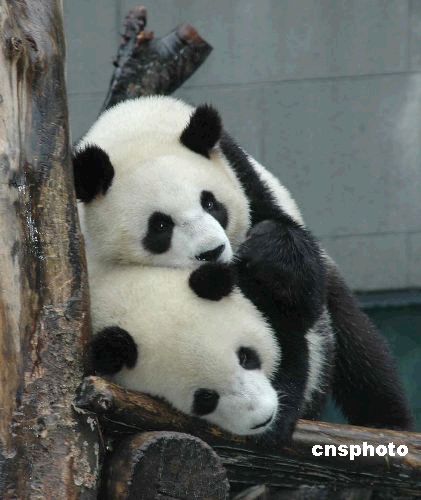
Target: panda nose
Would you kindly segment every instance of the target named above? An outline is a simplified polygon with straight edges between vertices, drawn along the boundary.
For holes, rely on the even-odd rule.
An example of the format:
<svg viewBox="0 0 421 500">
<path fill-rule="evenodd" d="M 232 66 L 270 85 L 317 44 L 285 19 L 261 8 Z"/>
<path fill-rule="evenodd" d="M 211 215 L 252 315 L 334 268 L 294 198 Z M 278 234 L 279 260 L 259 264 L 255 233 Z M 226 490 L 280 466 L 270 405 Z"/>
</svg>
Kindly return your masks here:
<svg viewBox="0 0 421 500">
<path fill-rule="evenodd" d="M 209 251 L 204 252 L 196 256 L 195 258 L 200 261 L 206 261 L 211 262 L 215 261 L 220 257 L 223 252 L 225 248 L 225 247 L 224 243 L 214 249 Z"/>
</svg>

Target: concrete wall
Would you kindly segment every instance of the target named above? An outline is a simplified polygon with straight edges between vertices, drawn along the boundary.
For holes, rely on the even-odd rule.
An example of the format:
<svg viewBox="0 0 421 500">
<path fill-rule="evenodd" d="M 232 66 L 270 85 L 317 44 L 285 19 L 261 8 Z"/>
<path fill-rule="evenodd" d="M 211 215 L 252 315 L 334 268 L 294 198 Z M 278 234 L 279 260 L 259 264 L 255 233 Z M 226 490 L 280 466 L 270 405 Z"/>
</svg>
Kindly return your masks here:
<svg viewBox="0 0 421 500">
<path fill-rule="evenodd" d="M 350 284 L 358 290 L 391 289 L 421 286 L 421 0 L 189 0 L 143 0 L 149 12 L 149 26 L 159 37 L 181 22 L 191 22 L 215 49 L 204 65 L 177 94 L 193 103 L 212 102 L 221 110 L 226 126 L 245 148 L 279 177 L 289 187 L 303 211 L 306 221 L 341 267 Z M 139 2 L 130 0 L 64 0 L 68 48 L 68 86 L 73 138 L 78 138 L 95 119 L 109 82 L 122 19 L 127 10 Z"/>
</svg>

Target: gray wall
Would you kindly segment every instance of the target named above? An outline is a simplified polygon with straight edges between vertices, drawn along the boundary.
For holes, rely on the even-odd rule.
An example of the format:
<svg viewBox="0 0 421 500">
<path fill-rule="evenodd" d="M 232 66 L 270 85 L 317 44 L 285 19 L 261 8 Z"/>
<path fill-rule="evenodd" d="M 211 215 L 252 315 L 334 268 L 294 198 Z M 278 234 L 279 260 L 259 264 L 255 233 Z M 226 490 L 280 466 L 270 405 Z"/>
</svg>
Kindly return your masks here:
<svg viewBox="0 0 421 500">
<path fill-rule="evenodd" d="M 358 290 L 388 289 L 421 286 L 421 0 L 144 0 L 149 13 L 149 27 L 160 37 L 181 22 L 191 22 L 215 49 L 204 65 L 177 94 L 193 103 L 212 102 L 221 110 L 226 126 L 245 148 L 280 178 L 296 198 L 308 224 L 339 264 L 351 285 Z M 108 85 L 123 15 L 138 2 L 130 0 L 64 0 L 68 48 L 68 87 L 73 138 L 78 138 L 95 119 Z"/>
</svg>

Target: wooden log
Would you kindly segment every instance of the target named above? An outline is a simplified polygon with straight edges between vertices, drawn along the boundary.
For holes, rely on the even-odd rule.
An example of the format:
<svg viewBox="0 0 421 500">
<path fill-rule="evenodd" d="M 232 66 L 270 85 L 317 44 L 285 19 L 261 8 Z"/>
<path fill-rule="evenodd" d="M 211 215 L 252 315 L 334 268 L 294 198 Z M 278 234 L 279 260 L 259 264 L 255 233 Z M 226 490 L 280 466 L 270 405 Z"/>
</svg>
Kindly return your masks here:
<svg viewBox="0 0 421 500">
<path fill-rule="evenodd" d="M 139 431 L 164 431 L 187 432 L 191 431 L 198 437 L 209 443 L 218 442 L 234 443 L 242 444 L 246 442 L 244 438 L 226 433 L 217 427 L 208 425 L 204 420 L 188 416 L 174 409 L 167 403 L 156 399 L 150 396 L 125 389 L 118 385 L 96 376 L 86 377 L 78 390 L 74 403 L 75 407 L 80 410 L 91 412 L 99 418 L 105 430 L 115 436 L 135 433 Z"/>
<path fill-rule="evenodd" d="M 168 404 L 146 395 L 127 390 L 97 377 L 89 377 L 84 380 L 74 404 L 96 414 L 107 431 L 111 433 L 121 434 L 141 431 L 164 430 L 191 433 L 211 444 L 221 458 L 228 472 L 228 478 L 235 491 L 257 484 L 265 484 L 272 488 L 296 488 L 303 485 L 322 487 L 333 490 L 360 488 L 386 492 L 392 491 L 396 494 L 421 496 L 421 434 L 299 420 L 291 445 L 281 447 L 272 441 L 271 446 L 263 445 L 257 440 L 231 435 L 196 418 L 192 418 L 174 410 Z M 356 444 L 363 446 L 364 441 L 375 446 L 391 444 L 408 446 L 409 453 L 405 456 L 379 456 L 357 457 L 353 460 L 338 456 L 312 456 L 312 446 L 331 444 L 348 446 Z"/>
<path fill-rule="evenodd" d="M 189 500 L 193 498 L 202 498 L 220 500 L 227 498 L 229 486 L 225 470 L 219 458 L 212 448 L 201 440 L 188 434 L 169 432 L 148 432 L 128 437 L 120 441 L 104 466 L 103 475 L 104 479 L 103 488 L 100 497 L 106 500 L 124 500 L 129 499 L 146 500 L 158 498 L 172 498 Z"/>
<path fill-rule="evenodd" d="M 302 486 L 294 490 L 288 489 L 277 490 L 271 489 L 261 485 L 256 487 L 251 487 L 244 491 L 234 496 L 233 500 L 377 500 L 398 500 L 398 497 L 384 497 L 384 492 L 382 492 L 380 497 L 375 497 L 373 491 L 369 489 L 357 488 L 353 489 L 335 490 L 323 487 L 309 486 Z"/>
<path fill-rule="evenodd" d="M 61 0 L 0 0 L 0 321 L 0 498 L 68 499 L 96 497 L 98 450 L 95 436 L 77 420 L 71 406 L 76 388 L 82 377 L 82 354 L 89 337 L 88 295 L 82 238 L 79 229 L 70 164 L 67 108 L 64 72 L 64 43 Z"/>
<path fill-rule="evenodd" d="M 155 39 L 153 33 L 145 30 L 147 19 L 147 12 L 145 7 L 139 6 L 131 10 L 125 18 L 124 32 L 114 65 L 115 69 L 111 79 L 109 90 L 101 110 L 102 111 L 126 99 L 155 94 L 171 94 L 198 69 L 211 52 L 212 48 L 198 33 L 190 24 L 183 24 L 161 39 Z"/>
</svg>

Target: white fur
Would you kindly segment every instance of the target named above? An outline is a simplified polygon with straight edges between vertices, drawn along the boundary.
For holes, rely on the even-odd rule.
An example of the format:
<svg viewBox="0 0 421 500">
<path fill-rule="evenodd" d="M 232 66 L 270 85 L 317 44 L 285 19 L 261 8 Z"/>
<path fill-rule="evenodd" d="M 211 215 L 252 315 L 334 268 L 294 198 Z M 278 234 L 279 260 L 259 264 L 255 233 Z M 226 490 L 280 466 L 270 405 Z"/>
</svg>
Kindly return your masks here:
<svg viewBox="0 0 421 500">
<path fill-rule="evenodd" d="M 105 196 L 99 196 L 91 202 L 79 205 L 82 226 L 87 237 L 87 251 L 91 259 L 127 263 L 137 263 L 160 266 L 189 267 L 199 265 L 196 256 L 224 244 L 226 249 L 219 260 L 228 262 L 239 245 L 244 239 L 250 223 L 248 202 L 237 180 L 224 156 L 216 148 L 208 159 L 191 151 L 180 143 L 180 136 L 189 121 L 193 108 L 173 98 L 158 96 L 127 101 L 105 112 L 92 127 L 77 147 L 81 151 L 88 145 L 98 145 L 108 154 L 115 171 L 115 177 Z M 146 250 L 141 242 L 147 231 L 148 217 L 155 211 L 163 212 L 173 217 L 175 224 L 171 248 L 167 252 L 157 255 Z M 201 207 L 200 196 L 203 190 L 212 192 L 218 200 L 228 208 L 228 225 L 225 232 L 216 220 Z"/>
<path fill-rule="evenodd" d="M 102 268 L 91 268 L 91 300 L 94 332 L 115 324 L 127 330 L 133 337 L 139 348 L 139 361 L 133 369 L 124 369 L 115 376 L 115 381 L 129 388 L 165 398 L 178 409 L 186 413 L 191 413 L 194 392 L 201 388 L 216 390 L 221 397 L 214 412 L 203 418 L 235 434 L 253 434 L 266 431 L 268 426 L 257 429 L 251 429 L 276 414 L 278 407 L 277 395 L 270 382 L 279 361 L 279 349 L 273 333 L 260 313 L 238 290 L 218 302 L 199 299 L 188 286 L 189 270 L 135 266 L 113 266 L 107 271 Z M 240 366 L 236 353 L 240 347 L 249 347 L 257 350 L 262 362 L 262 368 L 257 370 L 246 370 Z"/>
<path fill-rule="evenodd" d="M 326 308 L 321 316 L 312 328 L 307 332 L 306 336 L 309 352 L 309 362 L 308 377 L 304 395 L 304 399 L 307 403 L 311 402 L 315 392 L 324 392 L 327 387 L 323 387 L 324 375 L 326 371 L 326 364 L 331 361 L 327 356 L 331 349 L 334 343 L 334 336 L 330 321 L 330 316 Z"/>
</svg>

